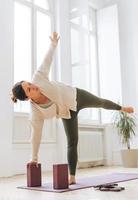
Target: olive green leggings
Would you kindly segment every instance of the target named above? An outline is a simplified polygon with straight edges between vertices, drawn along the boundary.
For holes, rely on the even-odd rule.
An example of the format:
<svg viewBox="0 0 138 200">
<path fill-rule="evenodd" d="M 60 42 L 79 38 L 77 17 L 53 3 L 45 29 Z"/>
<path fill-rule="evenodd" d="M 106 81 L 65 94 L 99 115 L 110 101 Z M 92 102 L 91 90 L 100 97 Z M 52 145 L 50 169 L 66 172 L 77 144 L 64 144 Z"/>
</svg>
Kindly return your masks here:
<svg viewBox="0 0 138 200">
<path fill-rule="evenodd" d="M 77 162 L 77 153 L 78 135 L 78 118 L 77 116 L 79 111 L 84 108 L 102 108 L 112 110 L 120 110 L 121 108 L 121 106 L 111 101 L 97 97 L 90 93 L 82 89 L 78 89 L 77 87 L 77 111 L 70 111 L 71 113 L 71 118 L 69 119 L 62 119 L 65 131 L 67 138 L 67 155 L 69 167 L 69 170 L 71 175 L 75 175 Z"/>
</svg>

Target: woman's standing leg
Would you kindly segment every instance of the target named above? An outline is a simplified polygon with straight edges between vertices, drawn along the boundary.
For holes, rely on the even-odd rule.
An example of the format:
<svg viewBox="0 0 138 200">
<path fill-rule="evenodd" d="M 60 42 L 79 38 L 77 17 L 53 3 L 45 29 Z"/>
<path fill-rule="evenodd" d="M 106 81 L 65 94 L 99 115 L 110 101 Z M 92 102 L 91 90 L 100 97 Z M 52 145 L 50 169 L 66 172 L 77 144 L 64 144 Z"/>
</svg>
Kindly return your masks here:
<svg viewBox="0 0 138 200">
<path fill-rule="evenodd" d="M 67 157 L 69 166 L 70 176 L 74 178 L 70 178 L 70 183 L 75 183 L 75 176 L 77 163 L 78 156 L 77 152 L 78 136 L 78 121 L 77 112 L 71 111 L 70 110 L 71 114 L 71 118 L 69 119 L 62 119 L 65 131 L 67 138 Z"/>
<path fill-rule="evenodd" d="M 71 114 L 71 118 L 69 119 L 62 119 L 66 134 L 67 138 L 67 143 L 68 147 L 67 154 L 68 161 L 70 173 L 70 175 L 74 177 L 71 181 L 71 183 L 74 183 L 75 181 L 75 176 L 77 161 L 78 156 L 77 155 L 78 134 L 78 119 L 77 115 L 80 109 L 91 107 L 98 108 L 103 108 L 113 110 L 122 110 L 122 107 L 119 105 L 109 100 L 103 99 L 96 96 L 86 91 L 81 89 L 77 89 L 77 110 L 76 112 L 72 111 L 70 111 Z M 131 107 L 126 108 L 126 113 L 128 110 L 131 112 L 133 112 L 133 108 Z M 129 109 L 127 108 L 131 108 Z"/>
</svg>

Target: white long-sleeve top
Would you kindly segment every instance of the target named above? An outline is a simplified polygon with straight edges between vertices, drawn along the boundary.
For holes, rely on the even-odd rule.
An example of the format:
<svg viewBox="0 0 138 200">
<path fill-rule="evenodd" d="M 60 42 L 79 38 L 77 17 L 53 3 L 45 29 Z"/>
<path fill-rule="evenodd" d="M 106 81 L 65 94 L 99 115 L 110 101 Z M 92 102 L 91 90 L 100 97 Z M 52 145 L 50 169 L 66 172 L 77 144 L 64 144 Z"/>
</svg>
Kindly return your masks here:
<svg viewBox="0 0 138 200">
<path fill-rule="evenodd" d="M 42 94 L 43 94 L 50 99 L 53 103 L 50 107 L 46 108 L 43 108 L 34 102 L 30 100 L 31 106 L 31 110 L 29 119 L 31 123 L 31 141 L 32 147 L 31 160 L 33 161 L 37 161 L 38 159 L 38 153 L 41 139 L 42 131 L 44 120 L 50 118 L 54 117 L 61 118 L 65 118 L 67 119 L 71 117 L 70 114 L 70 110 L 76 111 L 76 104 L 77 106 L 76 97 L 76 88 L 72 87 L 56 81 L 50 81 L 49 78 L 49 73 L 55 48 L 56 47 L 52 45 L 52 43 L 45 57 L 43 62 L 39 68 L 34 74 L 32 80 L 32 82 L 40 88 Z"/>
</svg>

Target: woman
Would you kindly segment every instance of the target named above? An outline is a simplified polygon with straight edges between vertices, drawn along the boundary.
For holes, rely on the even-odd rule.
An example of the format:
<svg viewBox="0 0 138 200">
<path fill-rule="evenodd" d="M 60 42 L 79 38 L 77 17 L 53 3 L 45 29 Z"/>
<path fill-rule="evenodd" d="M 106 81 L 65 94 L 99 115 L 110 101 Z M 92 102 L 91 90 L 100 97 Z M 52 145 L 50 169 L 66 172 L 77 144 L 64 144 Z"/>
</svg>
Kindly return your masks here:
<svg viewBox="0 0 138 200">
<path fill-rule="evenodd" d="M 42 64 L 38 70 L 34 74 L 31 83 L 26 81 L 22 81 L 15 84 L 12 90 L 13 94 L 12 100 L 17 103 L 17 99 L 23 101 L 30 100 L 31 108 L 31 115 L 32 137 L 32 154 L 31 163 L 36 163 L 37 165 L 38 159 L 38 151 L 39 149 L 44 119 L 51 118 L 56 116 L 58 118 L 62 118 L 63 123 L 65 130 L 67 138 L 68 150 L 68 156 L 67 154 L 68 159 L 69 169 L 70 173 L 69 184 L 73 184 L 76 182 L 75 177 L 76 168 L 77 162 L 77 154 L 78 132 L 78 121 L 77 114 L 81 109 L 90 107 L 110 109 L 111 110 L 119 110 L 117 111 L 132 113 L 134 108 L 130 107 L 122 107 L 115 103 L 108 100 L 99 98 L 88 92 L 84 90 L 65 85 L 65 84 L 49 80 L 49 73 L 54 51 L 59 39 L 58 35 L 55 31 L 50 38 L 51 40 L 51 44 L 48 52 Z"/>
</svg>

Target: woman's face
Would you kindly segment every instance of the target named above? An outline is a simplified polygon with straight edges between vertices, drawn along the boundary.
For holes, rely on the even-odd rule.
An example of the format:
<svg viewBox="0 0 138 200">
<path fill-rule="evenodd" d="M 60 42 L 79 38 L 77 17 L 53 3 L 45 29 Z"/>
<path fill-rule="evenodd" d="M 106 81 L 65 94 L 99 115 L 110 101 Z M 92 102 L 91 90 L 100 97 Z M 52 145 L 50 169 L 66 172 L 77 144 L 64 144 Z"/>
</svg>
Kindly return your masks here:
<svg viewBox="0 0 138 200">
<path fill-rule="evenodd" d="M 29 82 L 24 81 L 22 84 L 21 83 L 23 89 L 25 93 L 28 98 L 28 99 L 32 99 L 33 100 L 39 97 L 40 93 L 40 91 L 39 87 L 38 87 L 35 85 Z"/>
</svg>

